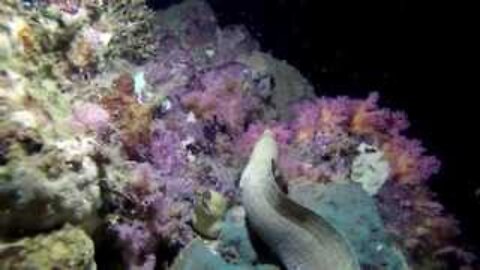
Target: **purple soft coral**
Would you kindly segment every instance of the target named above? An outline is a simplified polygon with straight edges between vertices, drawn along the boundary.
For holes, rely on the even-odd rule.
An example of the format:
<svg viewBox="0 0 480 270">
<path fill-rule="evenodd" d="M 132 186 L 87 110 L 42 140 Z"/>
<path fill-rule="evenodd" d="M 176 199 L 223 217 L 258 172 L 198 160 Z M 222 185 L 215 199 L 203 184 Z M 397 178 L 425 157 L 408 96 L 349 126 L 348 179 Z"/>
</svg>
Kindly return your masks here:
<svg viewBox="0 0 480 270">
<path fill-rule="evenodd" d="M 137 221 L 119 223 L 111 227 L 117 237 L 117 242 L 122 250 L 122 255 L 125 262 L 129 269 L 142 269 L 147 270 L 154 269 L 155 261 L 155 256 L 151 255 L 154 253 L 156 246 L 155 236 L 148 230 L 143 222 Z M 153 261 L 153 268 L 152 265 L 152 259 Z"/>
<path fill-rule="evenodd" d="M 182 101 L 185 106 L 191 110 L 201 119 L 207 119 L 211 120 L 215 118 L 226 124 L 230 131 L 234 133 L 241 133 L 248 121 L 248 117 L 258 109 L 259 104 L 259 100 L 248 91 L 248 86 L 250 70 L 246 66 L 236 63 L 231 63 L 226 65 L 215 68 L 200 75 L 193 91 L 187 93 L 182 97 Z"/>
<path fill-rule="evenodd" d="M 150 156 L 151 162 L 159 172 L 163 175 L 168 175 L 174 173 L 178 174 L 183 170 L 187 161 L 186 153 L 181 144 L 181 139 L 176 132 L 165 129 L 158 128 L 154 130 L 151 140 L 150 151 Z"/>
<path fill-rule="evenodd" d="M 154 265 L 155 259 L 155 252 L 160 242 L 165 242 L 171 245 L 179 244 L 184 245 L 192 239 L 193 233 L 187 224 L 191 213 L 191 202 L 193 198 L 193 192 L 188 182 L 181 178 L 167 178 L 158 174 L 158 170 L 146 163 L 136 165 L 132 172 L 133 179 L 124 192 L 125 209 L 120 213 L 131 218 L 125 218 L 111 225 L 111 229 L 117 235 L 117 244 L 121 247 L 126 264 L 132 267 L 143 267 L 140 269 L 154 269 L 147 267 Z"/>
<path fill-rule="evenodd" d="M 184 50 L 179 49 L 175 49 L 164 53 L 151 61 L 144 67 L 146 79 L 151 85 L 164 87 L 160 89 L 167 90 L 167 91 L 171 88 L 187 85 L 194 73 L 193 66 L 193 60 L 190 54 Z"/>
</svg>

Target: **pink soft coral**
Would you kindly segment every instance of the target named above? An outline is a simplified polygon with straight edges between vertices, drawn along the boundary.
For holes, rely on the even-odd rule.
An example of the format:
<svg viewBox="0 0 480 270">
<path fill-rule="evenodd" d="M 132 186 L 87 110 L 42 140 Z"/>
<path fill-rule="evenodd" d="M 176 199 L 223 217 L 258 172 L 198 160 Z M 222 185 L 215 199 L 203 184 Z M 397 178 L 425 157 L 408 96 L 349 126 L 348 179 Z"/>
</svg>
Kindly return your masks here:
<svg viewBox="0 0 480 270">
<path fill-rule="evenodd" d="M 294 110 L 296 117 L 292 124 L 296 133 L 296 141 L 300 143 L 313 140 L 316 134 L 320 132 L 327 133 L 336 133 L 341 129 L 345 129 L 346 126 L 351 118 L 353 106 L 352 100 L 346 97 L 328 98 L 323 97 L 313 101 L 301 103 L 294 107 Z"/>
<path fill-rule="evenodd" d="M 73 128 L 76 130 L 82 130 L 100 132 L 105 131 L 109 125 L 110 117 L 109 113 L 99 105 L 94 103 L 87 102 L 87 103 L 76 104 L 73 108 L 71 123 Z"/>
</svg>

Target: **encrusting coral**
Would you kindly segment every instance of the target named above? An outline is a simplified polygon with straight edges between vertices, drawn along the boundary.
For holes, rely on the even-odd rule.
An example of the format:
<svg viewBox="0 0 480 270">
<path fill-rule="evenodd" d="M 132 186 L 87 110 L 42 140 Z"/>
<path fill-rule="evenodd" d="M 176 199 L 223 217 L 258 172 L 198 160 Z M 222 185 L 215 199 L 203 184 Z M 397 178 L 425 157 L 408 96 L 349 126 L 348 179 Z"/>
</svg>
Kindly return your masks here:
<svg viewBox="0 0 480 270">
<path fill-rule="evenodd" d="M 459 264 L 475 266 L 476 258 L 454 243 L 459 229 L 454 218 L 445 211 L 428 189 L 427 180 L 441 168 L 438 159 L 428 154 L 419 141 L 408 136 L 408 120 L 404 113 L 381 107 L 377 92 L 363 98 L 337 97 L 315 97 L 313 87 L 295 68 L 259 50 L 260 46 L 243 26 L 219 26 L 211 8 L 204 1 L 188 0 L 164 10 L 152 11 L 140 0 L 104 1 L 32 1 L 0 0 L 0 269 L 24 268 L 36 263 L 47 268 L 94 269 L 93 240 L 99 245 L 98 234 L 112 240 L 108 244 L 125 269 L 167 269 L 174 260 L 175 269 L 196 269 L 190 262 L 199 258 L 206 268 L 215 262 L 225 269 L 275 269 L 274 265 L 262 265 L 265 255 L 255 249 L 247 229 L 239 196 L 238 179 L 256 140 L 267 128 L 273 132 L 280 149 L 279 169 L 290 196 L 330 219 L 349 237 L 365 265 L 401 264 L 405 258 L 412 267 L 422 268 L 436 260 L 437 269 L 446 268 L 453 255 Z M 372 239 L 381 244 L 389 260 L 378 259 Z M 325 195 L 322 200 L 303 189 L 306 184 Z M 344 211 L 332 211 L 328 198 Z M 363 224 L 354 223 L 361 212 Z M 97 257 L 99 269 L 106 263 Z"/>
<path fill-rule="evenodd" d="M 31 230 L 35 231 L 53 228 L 66 222 L 75 223 L 88 223 L 88 219 L 95 219 L 96 211 L 101 207 L 100 191 L 97 165 L 89 156 L 95 147 L 85 137 L 80 140 L 64 141 L 58 141 L 55 146 L 36 146 L 37 148 L 27 149 L 26 156 L 10 157 L 10 162 L 0 168 L 0 199 L 2 203 L 0 209 L 0 232 L 14 233 L 24 230 Z M 16 146 L 10 145 L 9 149 L 11 154 Z M 31 146 L 35 147 L 35 142 L 30 142 Z"/>
<path fill-rule="evenodd" d="M 97 268 L 94 259 L 94 243 L 85 232 L 77 228 L 67 224 L 62 228 L 49 234 L 43 234 L 33 237 L 23 238 L 15 242 L 5 243 L 0 243 L 0 268 L 5 269 L 84 269 L 93 270 Z"/>
<path fill-rule="evenodd" d="M 385 158 L 383 153 L 377 149 L 368 145 L 364 144 L 360 144 L 358 148 L 359 154 L 353 161 L 350 176 L 353 181 L 358 182 L 362 185 L 363 189 L 371 195 L 375 195 L 387 180 L 390 174 L 390 167 L 388 162 Z"/>
</svg>

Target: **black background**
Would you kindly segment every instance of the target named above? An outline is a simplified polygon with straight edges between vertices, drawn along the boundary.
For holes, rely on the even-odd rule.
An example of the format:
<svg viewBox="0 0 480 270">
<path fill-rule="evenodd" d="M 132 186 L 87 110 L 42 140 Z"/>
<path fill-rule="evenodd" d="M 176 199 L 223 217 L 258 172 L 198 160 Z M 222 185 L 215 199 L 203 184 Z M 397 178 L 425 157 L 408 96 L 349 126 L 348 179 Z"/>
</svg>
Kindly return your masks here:
<svg viewBox="0 0 480 270">
<path fill-rule="evenodd" d="M 464 63 L 471 57 L 467 42 L 463 39 L 462 31 L 468 31 L 463 22 L 466 16 L 458 7 L 450 3 L 398 0 L 366 0 L 362 1 L 346 0 L 325 1 L 315 0 L 209 0 L 221 24 L 244 24 L 260 42 L 263 50 L 272 53 L 275 57 L 286 60 L 301 71 L 314 85 L 319 95 L 347 95 L 365 97 L 370 91 L 379 91 L 382 105 L 407 111 L 412 124 L 409 135 L 423 140 L 425 146 L 442 160 L 442 172 L 431 179 L 432 189 L 438 193 L 439 199 L 460 221 L 466 242 L 472 244 L 480 243 L 480 223 L 475 216 L 480 215 L 480 199 L 474 192 L 480 187 L 477 140 L 480 121 L 475 116 L 477 89 L 467 84 L 469 67 Z M 180 1 L 151 0 L 150 4 L 154 7 Z"/>
</svg>

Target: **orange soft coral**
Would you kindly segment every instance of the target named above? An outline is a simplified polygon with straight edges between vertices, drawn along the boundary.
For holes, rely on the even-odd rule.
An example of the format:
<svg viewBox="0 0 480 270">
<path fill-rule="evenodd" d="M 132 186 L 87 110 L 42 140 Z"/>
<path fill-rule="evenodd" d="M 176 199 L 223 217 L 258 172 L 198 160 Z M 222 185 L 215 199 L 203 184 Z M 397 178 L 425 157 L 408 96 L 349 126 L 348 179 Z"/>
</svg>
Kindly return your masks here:
<svg viewBox="0 0 480 270">
<path fill-rule="evenodd" d="M 343 134 L 349 134 L 366 139 L 383 150 L 390 163 L 391 169 L 391 178 L 404 183 L 417 183 L 428 178 L 439 169 L 439 162 L 435 157 L 423 155 L 425 151 L 419 141 L 407 139 L 402 133 L 409 125 L 406 115 L 402 112 L 379 107 L 378 102 L 379 97 L 377 93 L 371 93 L 367 99 L 352 99 L 344 97 L 334 98 L 324 98 L 300 104 L 295 108 L 297 118 L 290 124 L 293 128 L 294 141 L 299 145 L 311 142 L 320 136 L 334 140 Z"/>
<path fill-rule="evenodd" d="M 411 184 L 428 179 L 431 175 L 439 170 L 440 162 L 435 157 L 423 155 L 425 150 L 417 140 L 409 140 L 402 136 L 396 136 L 387 141 L 382 145 L 382 149 L 390 163 L 391 171 L 391 177 L 400 181 L 403 183 Z"/>
</svg>

